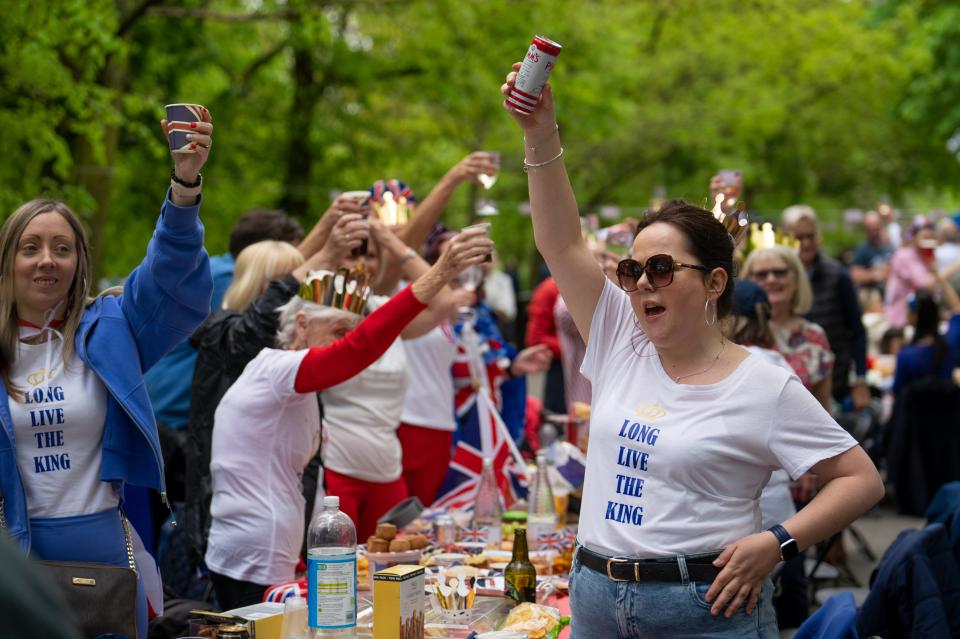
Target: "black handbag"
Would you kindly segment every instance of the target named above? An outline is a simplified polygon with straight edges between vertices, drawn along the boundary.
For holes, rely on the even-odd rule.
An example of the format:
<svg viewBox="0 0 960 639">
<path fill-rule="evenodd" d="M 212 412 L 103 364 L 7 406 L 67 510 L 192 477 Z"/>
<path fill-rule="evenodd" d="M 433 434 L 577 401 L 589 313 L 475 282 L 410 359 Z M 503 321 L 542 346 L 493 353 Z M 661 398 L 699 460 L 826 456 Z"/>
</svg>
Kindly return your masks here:
<svg viewBox="0 0 960 639">
<path fill-rule="evenodd" d="M 101 635 L 113 633 L 131 639 L 138 639 L 136 609 L 138 580 L 129 523 L 121 511 L 120 515 L 124 530 L 126 551 L 129 565 L 124 567 L 101 563 L 85 562 L 40 561 L 49 582 L 53 584 L 66 605 L 65 612 L 83 636 L 92 639 Z M 5 515 L 3 510 L 4 500 L 0 496 L 0 529 L 6 529 Z"/>
</svg>

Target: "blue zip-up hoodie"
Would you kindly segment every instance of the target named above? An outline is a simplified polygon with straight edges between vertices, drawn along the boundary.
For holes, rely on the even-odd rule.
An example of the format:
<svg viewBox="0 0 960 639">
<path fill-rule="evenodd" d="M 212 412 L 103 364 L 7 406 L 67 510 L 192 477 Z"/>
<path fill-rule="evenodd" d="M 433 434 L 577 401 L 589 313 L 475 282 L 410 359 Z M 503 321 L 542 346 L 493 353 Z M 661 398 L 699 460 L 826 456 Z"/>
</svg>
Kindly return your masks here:
<svg viewBox="0 0 960 639">
<path fill-rule="evenodd" d="M 203 246 L 203 228 L 198 218 L 200 199 L 192 207 L 179 207 L 170 201 L 168 192 L 144 261 L 127 277 L 122 296 L 97 297 L 84 311 L 75 338 L 75 347 L 79 358 L 96 372 L 108 391 L 104 429 L 101 480 L 142 486 L 165 492 L 162 458 L 155 419 L 143 381 L 143 373 L 175 345 L 186 339 L 208 314 L 212 287 L 208 256 Z M 0 383 L 0 490 L 3 494 L 8 533 L 27 553 L 30 548 L 30 534 L 24 488 L 17 463 L 14 435 L 6 387 Z"/>
</svg>

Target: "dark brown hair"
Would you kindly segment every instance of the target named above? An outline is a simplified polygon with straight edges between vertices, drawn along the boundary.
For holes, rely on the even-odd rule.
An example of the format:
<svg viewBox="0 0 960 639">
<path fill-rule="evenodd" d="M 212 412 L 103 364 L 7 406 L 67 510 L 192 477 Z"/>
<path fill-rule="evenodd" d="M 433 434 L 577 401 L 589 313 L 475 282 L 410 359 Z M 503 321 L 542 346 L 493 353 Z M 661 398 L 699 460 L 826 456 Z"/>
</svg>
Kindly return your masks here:
<svg viewBox="0 0 960 639">
<path fill-rule="evenodd" d="M 721 267 L 727 274 L 728 278 L 726 286 L 717 300 L 717 317 L 721 319 L 729 315 L 732 309 L 734 285 L 734 267 L 733 263 L 734 243 L 732 238 L 720 222 L 716 220 L 711 212 L 681 200 L 673 200 L 667 202 L 657 210 L 649 212 L 639 224 L 637 230 L 638 234 L 653 223 L 663 223 L 674 227 L 685 237 L 690 251 L 702 265 L 711 270 Z M 704 274 L 705 280 L 710 274 Z"/>
<path fill-rule="evenodd" d="M 296 246 L 304 237 L 303 229 L 299 223 L 282 211 L 263 208 L 253 208 L 246 211 L 236 222 L 231 232 L 229 243 L 229 250 L 235 260 L 243 249 L 252 244 L 265 240 L 273 240 L 287 242 Z"/>
</svg>

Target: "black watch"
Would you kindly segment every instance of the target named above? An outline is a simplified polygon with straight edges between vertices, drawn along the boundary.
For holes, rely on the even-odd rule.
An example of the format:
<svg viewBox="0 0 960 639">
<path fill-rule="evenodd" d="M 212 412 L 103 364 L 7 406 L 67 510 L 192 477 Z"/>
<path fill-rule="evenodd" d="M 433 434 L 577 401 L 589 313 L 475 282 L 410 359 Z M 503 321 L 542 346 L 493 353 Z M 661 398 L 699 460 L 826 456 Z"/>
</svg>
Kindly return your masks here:
<svg viewBox="0 0 960 639">
<path fill-rule="evenodd" d="M 775 535 L 779 543 L 781 560 L 787 561 L 798 555 L 800 551 L 798 543 L 783 526 L 778 524 L 771 527 L 767 530 Z"/>
</svg>

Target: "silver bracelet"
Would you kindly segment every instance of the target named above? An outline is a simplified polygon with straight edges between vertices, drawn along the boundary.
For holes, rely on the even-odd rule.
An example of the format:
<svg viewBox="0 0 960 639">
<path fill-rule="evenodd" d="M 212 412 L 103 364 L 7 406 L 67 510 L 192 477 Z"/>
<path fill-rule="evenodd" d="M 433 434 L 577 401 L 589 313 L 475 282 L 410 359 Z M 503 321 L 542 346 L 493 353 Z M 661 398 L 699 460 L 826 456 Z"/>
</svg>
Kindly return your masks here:
<svg viewBox="0 0 960 639">
<path fill-rule="evenodd" d="M 552 138 L 554 133 L 558 133 L 559 129 L 559 125 L 555 123 L 555 127 L 554 130 L 535 145 L 530 145 L 530 150 L 535 152 L 536 150 L 542 143 L 547 141 Z M 524 135 L 524 143 L 529 145 L 529 142 Z"/>
<path fill-rule="evenodd" d="M 561 146 L 559 153 L 557 155 L 550 159 L 540 163 L 528 163 L 524 157 L 523 164 L 523 170 L 526 174 L 532 168 L 538 168 L 543 167 L 550 164 L 559 159 L 563 156 L 564 152 L 564 148 Z"/>
</svg>

